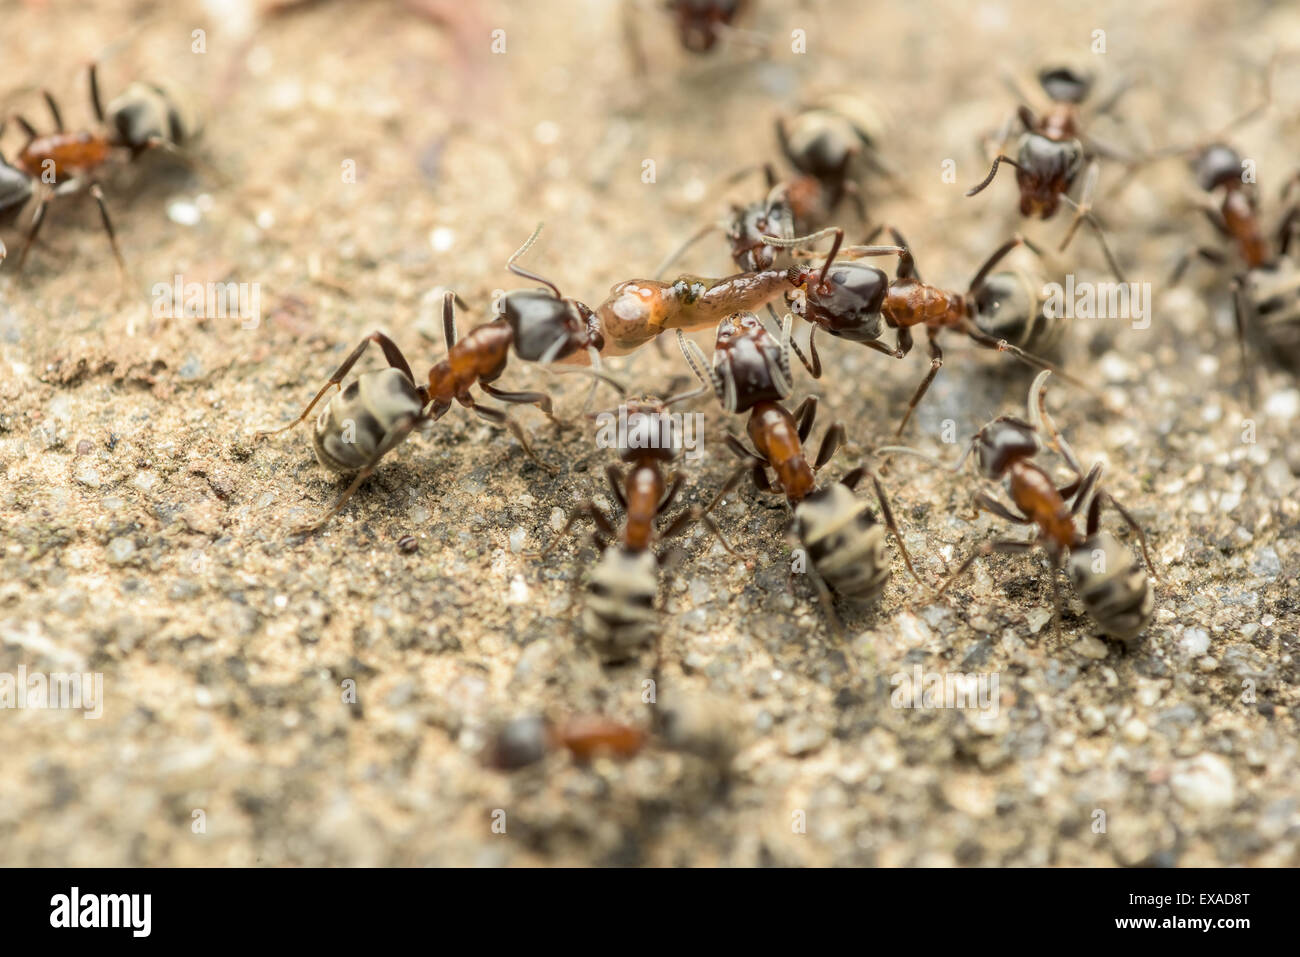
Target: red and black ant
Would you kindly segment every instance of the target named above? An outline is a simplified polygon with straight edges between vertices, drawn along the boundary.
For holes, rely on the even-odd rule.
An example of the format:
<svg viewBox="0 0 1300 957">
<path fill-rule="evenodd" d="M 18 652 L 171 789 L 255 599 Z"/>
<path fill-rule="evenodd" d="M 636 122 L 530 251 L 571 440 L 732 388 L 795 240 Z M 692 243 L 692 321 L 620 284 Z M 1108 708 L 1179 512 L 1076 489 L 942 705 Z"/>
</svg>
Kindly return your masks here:
<svg viewBox="0 0 1300 957">
<path fill-rule="evenodd" d="M 34 194 L 37 181 L 48 187 L 38 204 L 17 264 L 20 272 L 46 218 L 48 206 L 53 199 L 85 187 L 96 202 L 122 277 L 129 278 L 97 176 L 117 149 L 126 149 L 133 160 L 150 149 L 162 149 L 174 154 L 200 132 L 200 123 L 186 95 L 175 84 L 133 83 L 105 109 L 102 104 L 95 63 L 89 66 L 90 98 L 99 129 L 66 131 L 59 106 L 50 91 L 42 91 L 53 121 L 54 132 L 42 134 L 20 114 L 12 117 L 28 137 L 11 167 L 0 154 L 0 217 L 14 215 Z M 0 121 L 0 136 L 5 124 Z"/>
<path fill-rule="evenodd" d="M 834 610 L 832 594 L 854 601 L 870 601 L 877 598 L 891 574 L 884 531 L 865 502 L 858 500 L 853 491 L 864 477 L 870 476 L 887 530 L 893 535 L 910 574 L 918 580 L 880 480 L 867 466 L 860 466 L 833 484 L 819 485 L 816 474 L 828 463 L 845 439 L 844 425 L 834 422 L 827 431 L 814 460 L 809 462 L 804 445 L 812 431 L 818 404 L 814 397 L 807 398 L 792 414 L 780 403 L 791 394 L 790 316 L 785 317 L 780 344 L 752 311 L 730 315 L 718 328 L 713 365 L 709 365 L 699 347 L 678 332 L 679 345 L 691 369 L 704 386 L 711 389 L 729 413 L 749 413 L 747 432 L 755 448 L 751 450 L 729 433 L 727 446 L 746 463 L 755 485 L 762 493 L 783 494 L 792 512 L 791 534 L 808 555 L 810 572 L 829 619 L 838 632 L 843 629 Z M 768 468 L 775 474 L 775 484 L 767 478 Z"/>
<path fill-rule="evenodd" d="M 1193 153 L 1196 184 L 1207 194 L 1221 193 L 1218 204 L 1200 207 L 1219 235 L 1234 248 L 1239 265 L 1232 281 L 1234 310 L 1246 384 L 1253 404 L 1256 391 L 1253 369 L 1246 354 L 1247 334 L 1258 334 L 1285 366 L 1300 369 L 1300 267 L 1290 252 L 1300 231 L 1300 202 L 1290 199 L 1291 192 L 1300 181 L 1300 172 L 1294 173 L 1283 185 L 1280 196 L 1284 205 L 1271 236 L 1263 223 L 1257 186 L 1247 172 L 1249 165 L 1236 150 L 1221 141 L 1226 133 L 1267 109 L 1271 102 L 1272 74 L 1279 56 L 1273 55 L 1266 72 L 1264 101 L 1219 130 L 1206 145 L 1162 151 L 1166 155 Z M 1202 246 L 1193 251 L 1198 258 L 1220 267 L 1229 266 L 1229 257 L 1219 249 Z M 1171 282 L 1179 281 L 1191 261 L 1192 252 L 1181 256 L 1171 275 Z"/>
<path fill-rule="evenodd" d="M 316 457 L 323 467 L 342 474 L 356 473 L 352 483 L 322 519 L 297 531 L 317 529 L 342 508 L 366 479 L 374 472 L 383 456 L 405 440 L 414 429 L 441 418 L 456 401 L 491 423 L 509 428 L 531 459 L 548 470 L 554 470 L 536 458 L 521 426 L 501 409 L 478 404 L 471 391 L 476 385 L 492 397 L 508 403 L 533 404 L 554 419 L 551 399 L 546 393 L 505 391 L 493 385 L 505 370 L 511 350 L 521 359 L 542 364 L 561 361 L 574 353 L 599 348 L 600 340 L 589 309 L 576 301 L 563 298 L 554 285 L 515 264 L 538 236 L 536 232 L 510 259 L 507 267 L 519 275 L 546 283 L 554 293 L 519 291 L 507 293 L 497 304 L 497 318 L 476 327 L 458 341 L 454 317 L 456 297 L 451 291 L 444 294 L 443 328 L 448 351 L 446 357 L 430 367 L 427 385 L 419 385 L 399 347 L 382 332 L 372 332 L 354 349 L 297 418 L 284 428 L 256 433 L 255 440 L 291 429 L 304 421 L 329 389 L 339 385 L 372 342 L 380 346 L 388 363 L 388 369 L 365 373 L 332 398 L 316 421 L 313 440 Z M 597 369 L 583 370 L 622 389 L 622 385 Z"/>
<path fill-rule="evenodd" d="M 655 602 L 659 582 L 658 569 L 667 559 L 667 554 L 656 555 L 651 546 L 678 536 L 701 521 L 729 553 L 735 552 L 709 514 L 744 475 L 739 471 L 721 488 L 707 508 L 686 508 L 660 530 L 658 520 L 677 498 L 686 476 L 678 470 L 666 478 L 663 469 L 678 457 L 685 444 L 676 420 L 667 412 L 671 404 L 699 393 L 690 393 L 671 399 L 648 397 L 626 403 L 620 413 L 626 420 L 627 444 L 619 444 L 621 459 L 630 466 L 626 473 L 611 463 L 605 471 L 611 493 L 626 517 L 621 529 L 590 499 L 572 510 L 559 536 L 536 557 L 543 557 L 583 518 L 594 523 L 593 539 L 601 551 L 601 559 L 587 581 L 587 601 L 581 621 L 582 629 L 608 662 L 623 660 L 635 649 L 656 639 L 661 629 Z"/>
<path fill-rule="evenodd" d="M 1055 65 L 1039 70 L 1038 81 L 1050 104 L 1038 115 L 1023 101 L 1016 113 L 1023 127 L 1015 160 L 999 150 L 985 179 L 965 193 L 972 198 L 992 183 L 1002 163 L 1015 167 L 1022 216 L 1052 219 L 1063 201 L 1074 208 L 1075 215 L 1058 249 L 1064 252 L 1081 223 L 1086 221 L 1095 232 L 1110 269 L 1121 282 L 1126 281 L 1091 207 L 1100 172 L 1099 154 L 1116 155 L 1114 151 L 1083 132 L 1082 106 L 1093 88 L 1093 71 L 1067 65 Z M 1095 116 L 1111 111 L 1129 86 L 1122 84 L 1093 110 Z M 1082 171 L 1085 175 L 1078 202 L 1068 195 Z"/>
<path fill-rule="evenodd" d="M 986 424 L 975 436 L 951 471 L 959 472 L 967 457 L 974 451 L 981 476 L 990 481 L 1003 481 L 1013 507 L 1005 505 L 987 491 L 981 490 L 974 497 L 975 512 L 986 511 L 1015 524 L 1035 527 L 1038 535 L 1032 540 L 995 539 L 982 545 L 965 560 L 936 593 L 938 598 L 981 557 L 994 553 L 1027 553 L 1041 544 L 1050 558 L 1055 620 L 1060 618 L 1061 605 L 1056 572 L 1069 557 L 1069 572 L 1089 613 L 1111 635 L 1129 642 L 1150 620 L 1153 603 L 1146 576 L 1127 552 L 1099 527 L 1102 505 L 1111 504 L 1138 536 L 1145 564 L 1155 578 L 1144 533 L 1129 511 L 1099 485 L 1102 467 L 1098 462 L 1085 474 L 1074 453 L 1047 413 L 1044 390 L 1051 371 L 1042 371 L 1031 384 L 1027 404 L 1029 421 L 1003 415 Z M 1048 445 L 1059 453 L 1073 473 L 1072 480 L 1060 488 L 1035 458 L 1043 451 L 1045 431 Z M 907 447 L 889 446 L 878 449 L 876 454 L 904 453 L 920 457 L 944 469 L 950 468 L 929 455 Z M 1086 532 L 1081 536 L 1074 522 L 1084 505 L 1088 506 Z"/>
<path fill-rule="evenodd" d="M 924 326 L 927 336 L 932 366 L 914 394 L 894 435 L 901 436 L 914 410 L 944 363 L 937 335 L 946 328 L 961 332 L 980 346 L 1007 353 L 1035 368 L 1052 370 L 1082 389 L 1087 385 L 1059 370 L 1054 364 L 980 328 L 978 309 L 998 301 L 984 295 L 986 280 L 1003 258 L 1020 245 L 1038 251 L 1019 235 L 1003 243 L 977 270 L 965 294 L 930 285 L 922 281 L 905 238 L 895 229 L 889 228 L 895 246 L 869 245 L 884 227 L 878 227 L 867 239 L 868 245 L 845 248 L 845 255 L 898 253 L 896 276 L 891 281 L 880 268 L 844 261 L 822 270 L 820 283 L 805 282 L 806 294 L 788 293 L 792 309 L 818 327 L 854 341 L 861 341 L 895 357 L 907 356 L 913 345 L 911 327 Z M 826 264 L 832 263 L 843 237 L 843 229 L 835 228 L 792 240 L 769 237 L 767 241 L 780 246 L 802 245 L 828 234 L 836 237 Z M 881 319 L 887 327 L 896 330 L 896 349 L 892 350 L 875 341 L 882 333 Z M 815 378 L 820 375 L 820 364 L 811 332 L 809 342 L 812 363 L 809 368 Z"/>
</svg>

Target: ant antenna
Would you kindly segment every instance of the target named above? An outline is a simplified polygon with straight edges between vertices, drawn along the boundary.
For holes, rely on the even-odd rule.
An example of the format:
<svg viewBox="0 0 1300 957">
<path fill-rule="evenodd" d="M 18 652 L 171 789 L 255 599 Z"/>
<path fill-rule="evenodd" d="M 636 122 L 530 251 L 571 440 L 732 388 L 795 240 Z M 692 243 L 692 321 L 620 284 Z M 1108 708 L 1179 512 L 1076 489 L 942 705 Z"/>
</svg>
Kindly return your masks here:
<svg viewBox="0 0 1300 957">
<path fill-rule="evenodd" d="M 965 194 L 966 197 L 971 197 L 979 193 L 991 184 L 997 173 L 1001 163 L 1005 163 L 1019 170 L 1023 168 L 1015 161 L 1003 154 L 999 154 L 993 161 L 992 166 L 987 176 L 981 183 L 970 189 Z"/>
<path fill-rule="evenodd" d="M 507 260 L 506 268 L 513 273 L 527 279 L 539 282 L 548 287 L 553 291 L 557 298 L 564 298 L 557 286 L 551 281 L 533 272 L 518 266 L 516 261 L 531 248 L 539 236 L 544 224 L 540 222 L 528 240 Z"/>
</svg>

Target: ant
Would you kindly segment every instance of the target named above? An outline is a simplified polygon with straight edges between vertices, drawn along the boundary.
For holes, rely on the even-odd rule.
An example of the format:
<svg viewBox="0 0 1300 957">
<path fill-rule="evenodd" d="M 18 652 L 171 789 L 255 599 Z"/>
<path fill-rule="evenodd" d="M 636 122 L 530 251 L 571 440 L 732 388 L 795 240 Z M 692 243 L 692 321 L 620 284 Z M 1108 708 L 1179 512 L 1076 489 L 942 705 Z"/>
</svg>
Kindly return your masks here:
<svg viewBox="0 0 1300 957">
<path fill-rule="evenodd" d="M 1257 187 L 1246 175 L 1247 165 L 1238 152 L 1223 141 L 1227 133 L 1266 110 L 1272 103 L 1272 76 L 1280 54 L 1271 56 L 1264 79 L 1264 100 L 1226 125 L 1205 144 L 1163 151 L 1165 155 L 1194 154 L 1195 179 L 1200 189 L 1211 196 L 1221 190 L 1220 202 L 1201 207 L 1218 234 L 1235 248 L 1240 266 L 1232 281 L 1234 313 L 1243 366 L 1243 376 L 1253 405 L 1257 389 L 1253 368 L 1248 360 L 1246 338 L 1249 331 L 1258 331 L 1284 363 L 1300 368 L 1300 269 L 1290 251 L 1300 229 L 1300 202 L 1290 200 L 1292 190 L 1300 180 L 1300 173 L 1293 174 L 1284 184 L 1280 197 L 1284 205 L 1274 234 L 1269 237 L 1262 221 Z M 1193 251 L 1198 258 L 1220 267 L 1228 266 L 1228 256 L 1218 249 L 1201 246 Z M 1192 252 L 1182 255 L 1171 274 L 1171 282 L 1179 281 L 1191 261 Z"/>
<path fill-rule="evenodd" d="M 178 155 L 179 147 L 197 135 L 201 126 L 185 95 L 174 85 L 134 83 L 122 94 L 103 108 L 95 62 L 89 65 L 90 98 L 99 129 L 66 132 L 60 108 L 49 90 L 42 91 L 55 127 L 52 133 L 42 134 L 20 114 L 12 117 L 28 136 L 12 167 L 0 154 L 0 217 L 10 210 L 14 214 L 33 194 L 37 180 L 51 187 L 40 199 L 16 267 L 21 271 L 46 217 L 48 206 L 54 197 L 74 192 L 84 186 L 95 200 L 123 280 L 129 277 L 96 174 L 119 148 L 127 150 L 132 160 L 155 147 Z M 23 176 L 29 180 L 25 189 L 20 181 Z M 5 125 L 0 121 L 0 137 Z"/>
<path fill-rule="evenodd" d="M 1095 232 L 1110 269 L 1121 282 L 1125 281 L 1099 222 L 1090 210 L 1100 173 L 1099 154 L 1115 155 L 1114 151 L 1083 133 L 1082 105 L 1092 91 L 1094 72 L 1067 65 L 1053 65 L 1039 70 L 1037 79 L 1050 104 L 1037 116 L 1018 87 L 1016 92 L 1022 102 L 1016 113 L 1023 127 L 1015 160 L 999 150 L 985 179 L 964 194 L 971 198 L 991 185 L 1002 163 L 1015 167 L 1022 216 L 1048 220 L 1055 215 L 1062 201 L 1074 208 L 1075 215 L 1058 249 L 1065 251 L 1081 223 L 1086 221 Z M 1129 86 L 1125 82 L 1092 111 L 1095 117 L 1111 111 Z M 1087 163 L 1079 201 L 1068 195 Z M 1002 138 L 1004 145 L 1009 123 Z"/>
<path fill-rule="evenodd" d="M 761 167 L 768 191 L 763 199 L 746 205 L 732 204 L 731 219 L 706 225 L 687 240 L 661 264 L 655 275 L 660 275 L 690 247 L 714 231 L 722 231 L 730 242 L 732 259 L 742 271 L 759 271 L 773 267 L 777 253 L 763 238 L 774 235 L 785 239 L 823 227 L 845 197 L 851 198 L 863 223 L 867 214 L 853 171 L 860 162 L 892 179 L 893 173 L 878 159 L 876 144 L 881 135 L 882 121 L 865 101 L 850 94 L 839 94 L 802 109 L 791 120 L 779 115 L 774 124 L 782 152 L 796 172 L 789 180 L 780 181 L 771 163 L 742 170 L 732 181 Z"/>
<path fill-rule="evenodd" d="M 654 606 L 658 585 L 657 567 L 666 562 L 666 555 L 657 556 L 651 548 L 656 541 L 669 541 L 701 521 L 730 554 L 736 554 L 709 514 L 744 474 L 739 470 L 728 480 L 706 508 L 694 507 L 681 512 L 661 530 L 656 523 L 677 498 L 686 476 L 676 470 L 666 480 L 663 469 L 675 460 L 684 444 L 678 423 L 666 411 L 672 404 L 699 393 L 694 391 L 671 399 L 648 397 L 626 403 L 627 441 L 620 450 L 620 458 L 630 466 L 625 474 L 616 464 L 607 466 L 606 473 L 611 493 L 626 517 L 621 530 L 589 499 L 573 509 L 558 537 L 536 557 L 542 558 L 584 517 L 594 523 L 593 539 L 602 554 L 588 581 L 586 605 L 581 627 L 609 662 L 622 660 L 635 648 L 656 638 L 660 628 Z"/>
<path fill-rule="evenodd" d="M 544 393 L 504 391 L 493 384 L 504 371 L 512 348 L 520 359 L 545 364 L 596 346 L 591 311 L 575 301 L 562 298 L 555 286 L 514 264 L 536 238 L 537 230 L 506 264 L 516 274 L 546 282 L 555 296 L 525 291 L 508 292 L 497 305 L 497 318 L 475 327 L 458 341 L 455 323 L 456 295 L 448 290 L 443 299 L 443 328 L 448 355 L 429 369 L 427 386 L 418 384 L 400 348 L 382 332 L 375 331 L 360 342 L 296 419 L 281 429 L 257 432 L 255 441 L 293 428 L 305 420 L 330 387 L 338 387 L 371 343 L 379 344 L 390 367 L 364 374 L 337 393 L 318 417 L 313 436 L 315 454 L 320 465 L 336 473 L 355 473 L 355 478 L 333 507 L 316 522 L 296 530 L 297 534 L 314 531 L 336 514 L 375 470 L 383 456 L 405 440 L 414 429 L 438 420 L 457 402 L 489 422 L 507 427 L 518 439 L 526 454 L 544 469 L 554 471 L 535 456 L 521 426 L 503 410 L 479 404 L 470 391 L 475 386 L 502 402 L 535 405 L 554 420 L 551 398 Z M 622 385 L 595 368 L 583 371 L 622 389 Z"/>
<path fill-rule="evenodd" d="M 764 235 L 764 244 L 780 247 L 794 247 L 832 232 L 837 237 L 828 257 L 821 266 L 799 264 L 783 269 L 771 268 L 741 273 L 719 280 L 684 275 L 673 281 L 635 279 L 616 284 L 605 302 L 596 310 L 607 345 L 602 354 L 622 355 L 632 351 L 668 330 L 693 331 L 714 326 L 736 311 L 751 311 L 767 305 L 783 294 L 799 303 L 797 312 L 810 322 L 836 336 L 849 339 L 899 359 L 903 354 L 877 341 L 880 334 L 879 305 L 889 281 L 882 271 L 854 261 L 835 262 L 843 237 L 843 230 L 837 227 L 808 236 L 786 239 Z M 854 255 L 863 257 L 903 253 L 899 246 L 852 246 Z M 805 360 L 814 377 L 820 376 L 820 364 L 813 341 L 810 337 L 811 365 Z"/>
<path fill-rule="evenodd" d="M 483 756 L 488 765 L 499 770 L 514 771 L 542 760 L 550 750 L 566 749 L 577 761 L 585 763 L 598 756 L 606 755 L 625 760 L 633 757 L 641 751 L 648 735 L 640 729 L 601 715 L 579 715 L 552 722 L 540 716 L 525 716 L 508 721 L 498 729 Z"/>
<path fill-rule="evenodd" d="M 788 241 L 770 236 L 766 240 L 777 246 L 801 245 L 831 233 L 836 237 L 819 284 L 806 283 L 807 297 L 791 296 L 791 308 L 819 327 L 900 358 L 908 355 L 913 345 L 911 326 L 925 327 L 932 367 L 915 392 L 894 434 L 901 437 L 913 412 L 943 365 L 943 352 L 937 337 L 944 328 L 960 331 L 980 346 L 1009 354 L 1031 366 L 1054 371 L 1073 384 L 1087 390 L 1086 384 L 1060 371 L 1054 364 L 982 329 L 978 323 L 980 303 L 990 307 L 1002 301 L 986 294 L 985 284 L 992 271 L 1012 250 L 1023 245 L 1037 253 L 1037 248 L 1019 235 L 1003 243 L 978 269 L 965 293 L 946 290 L 923 282 L 906 241 L 896 228 L 888 227 L 895 246 L 869 245 L 885 227 L 881 226 L 866 238 L 868 245 L 846 248 L 847 255 L 879 255 L 884 252 L 898 252 L 896 275 L 892 281 L 879 268 L 848 262 L 829 270 L 844 236 L 840 227 Z M 896 350 L 890 350 L 881 343 L 860 338 L 867 335 L 874 341 L 881 335 L 881 320 L 896 332 Z M 817 378 L 821 369 L 811 332 L 809 346 L 813 360 L 808 370 Z M 842 321 L 845 315 L 853 317 L 848 325 Z"/>
<path fill-rule="evenodd" d="M 753 42 L 757 40 L 735 26 L 736 21 L 743 16 L 752 5 L 753 0 L 659 0 L 659 6 L 672 18 L 681 47 L 692 54 L 703 55 L 711 53 L 724 37 L 733 36 Z M 649 64 L 640 40 L 635 0 L 623 0 L 622 21 L 624 43 L 637 76 L 645 76 L 649 71 Z"/>
<path fill-rule="evenodd" d="M 859 466 L 835 483 L 820 486 L 816 477 L 846 439 L 843 424 L 834 422 L 827 430 L 811 465 L 803 447 L 812 431 L 818 404 L 815 397 L 807 397 L 792 414 L 780 403 L 791 395 L 790 332 L 792 317 L 786 314 L 779 344 L 753 312 L 740 312 L 728 317 L 718 326 L 713 365 L 709 367 L 699 346 L 677 333 L 682 354 L 705 389 L 711 389 L 728 413 L 750 413 L 746 430 L 755 448 L 751 450 L 729 432 L 726 445 L 743 460 L 759 492 L 783 495 L 793 514 L 790 533 L 811 558 L 810 572 L 827 615 L 837 633 L 844 631 L 834 608 L 832 594 L 857 602 L 877 599 L 891 573 L 884 532 L 866 503 L 855 498 L 854 491 L 864 476 L 871 478 L 886 528 L 894 537 L 910 573 L 920 582 L 898 529 L 883 486 L 867 466 Z M 775 485 L 767 477 L 769 467 L 775 475 Z"/>
<path fill-rule="evenodd" d="M 974 451 L 981 476 L 988 481 L 1002 480 L 1014 508 L 1006 506 L 986 490 L 975 493 L 975 512 L 986 511 L 1015 524 L 1036 527 L 1034 540 L 996 539 L 984 543 L 961 564 L 935 595 L 940 598 L 980 557 L 995 553 L 1026 553 L 1041 545 L 1049 555 L 1056 623 L 1062 611 L 1056 572 L 1068 554 L 1068 570 L 1089 614 L 1111 635 L 1128 642 L 1145 627 L 1154 606 L 1146 575 L 1125 549 L 1099 527 L 1102 505 L 1112 505 L 1137 535 L 1147 568 L 1156 577 L 1143 531 L 1126 508 L 1098 485 L 1103 467 L 1098 462 L 1085 475 L 1078 459 L 1046 411 L 1045 386 L 1051 371 L 1045 370 L 1036 377 L 1030 388 L 1027 403 L 1029 422 L 1010 415 L 999 416 L 981 428 L 951 471 L 959 472 L 967 457 Z M 1060 488 L 1035 458 L 1044 450 L 1043 433 L 1049 446 L 1062 456 L 1075 477 Z M 888 446 L 877 449 L 877 454 L 903 453 L 917 456 L 944 469 L 950 468 L 932 457 L 909 447 Z M 1088 505 L 1085 535 L 1080 535 L 1074 521 L 1084 505 Z"/>
</svg>

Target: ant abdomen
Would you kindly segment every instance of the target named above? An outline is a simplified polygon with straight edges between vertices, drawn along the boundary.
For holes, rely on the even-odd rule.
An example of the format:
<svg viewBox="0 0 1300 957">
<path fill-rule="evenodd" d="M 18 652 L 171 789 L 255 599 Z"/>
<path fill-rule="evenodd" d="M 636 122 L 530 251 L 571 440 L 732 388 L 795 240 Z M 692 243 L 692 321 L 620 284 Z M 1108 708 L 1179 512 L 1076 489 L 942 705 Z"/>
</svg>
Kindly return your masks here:
<svg viewBox="0 0 1300 957">
<path fill-rule="evenodd" d="M 583 631 L 605 661 L 625 660 L 652 640 L 661 626 L 655 604 L 658 587 L 658 564 L 654 552 L 649 550 L 636 551 L 614 545 L 603 552 L 586 585 L 587 597 L 581 621 Z"/>
<path fill-rule="evenodd" d="M 399 425 L 422 413 L 423 403 L 413 383 L 400 370 L 389 368 L 363 374 L 332 398 L 317 418 L 313 436 L 313 445 L 318 462 L 327 469 L 341 473 L 357 472 L 381 457 L 394 442 L 405 438 L 410 429 L 400 429 Z"/>
<path fill-rule="evenodd" d="M 795 506 L 792 532 L 807 552 L 809 562 L 834 593 L 844 599 L 866 603 L 878 598 L 890 576 L 890 561 L 884 527 L 877 523 L 871 509 L 843 484 L 836 482 L 811 493 Z"/>
<path fill-rule="evenodd" d="M 1057 359 L 1065 327 L 1063 319 L 1046 317 L 1040 287 L 1028 273 L 1018 270 L 1006 270 L 989 275 L 973 298 L 974 308 L 973 321 L 981 331 L 999 340 L 1005 340 L 1027 352 L 1046 359 Z"/>
<path fill-rule="evenodd" d="M 1154 596 L 1144 566 L 1107 531 L 1098 531 L 1071 550 L 1067 568 L 1069 576 L 1088 614 L 1107 635 L 1126 643 L 1132 642 L 1142 631 L 1150 620 L 1154 609 Z"/>
</svg>

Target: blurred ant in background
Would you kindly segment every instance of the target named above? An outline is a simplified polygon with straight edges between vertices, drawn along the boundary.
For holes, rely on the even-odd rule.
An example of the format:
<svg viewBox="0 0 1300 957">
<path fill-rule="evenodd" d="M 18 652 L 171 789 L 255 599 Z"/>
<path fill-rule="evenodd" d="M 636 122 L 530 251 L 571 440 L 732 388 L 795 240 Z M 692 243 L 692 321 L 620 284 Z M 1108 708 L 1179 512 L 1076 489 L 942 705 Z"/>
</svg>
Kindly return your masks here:
<svg viewBox="0 0 1300 957">
<path fill-rule="evenodd" d="M 1300 202 L 1290 197 L 1300 181 L 1300 172 L 1293 172 L 1283 184 L 1279 195 L 1283 206 L 1271 231 L 1265 226 L 1252 164 L 1225 141 L 1227 133 L 1264 112 L 1272 105 L 1272 75 L 1281 56 L 1273 54 L 1265 71 L 1263 102 L 1240 115 L 1205 141 L 1192 146 L 1160 151 L 1160 155 L 1191 155 L 1196 183 L 1206 196 L 1197 204 L 1222 241 L 1235 253 L 1232 283 L 1233 307 L 1245 381 L 1252 405 L 1257 397 L 1254 370 L 1247 356 L 1247 335 L 1257 335 L 1286 368 L 1300 369 L 1300 267 L 1290 252 L 1300 231 Z M 1179 282 L 1194 256 L 1224 270 L 1231 265 L 1231 255 L 1215 247 L 1199 246 L 1180 257 L 1169 280 Z"/>
<path fill-rule="evenodd" d="M 757 46 L 762 42 L 757 36 L 736 27 L 736 21 L 744 16 L 754 4 L 754 0 L 658 0 L 657 7 L 671 19 L 681 47 L 692 54 L 701 55 L 712 52 L 725 37 L 736 37 Z M 637 76 L 645 76 L 649 70 L 649 63 L 641 43 L 639 26 L 640 4 L 634 0 L 622 0 L 622 22 L 625 45 Z"/>
<path fill-rule="evenodd" d="M 1010 120 L 1004 127 L 1000 145 L 987 177 L 965 193 L 972 198 L 992 183 L 1002 163 L 1015 167 L 1020 195 L 1020 215 L 1045 220 L 1054 217 L 1062 201 L 1075 209 L 1075 215 L 1058 249 L 1064 252 L 1081 223 L 1086 221 L 1095 233 L 1110 269 L 1121 282 L 1125 281 L 1100 224 L 1090 210 L 1100 173 L 1100 156 L 1129 160 L 1085 132 L 1082 106 L 1092 91 L 1095 75 L 1090 67 L 1062 64 L 1043 67 L 1036 78 L 1049 103 L 1037 114 L 1028 104 L 1030 99 L 1012 82 L 1021 104 L 1015 114 L 1023 128 L 1014 160 L 1003 152 L 1010 133 Z M 1131 84 L 1124 82 L 1091 111 L 1090 119 L 1112 111 Z M 1080 175 L 1084 171 L 1083 185 L 1077 202 L 1068 195 Z"/>
<path fill-rule="evenodd" d="M 38 182 L 48 187 L 39 200 L 16 267 L 21 271 L 44 223 L 52 199 L 84 189 L 95 199 L 123 280 L 129 278 L 99 182 L 99 173 L 118 149 L 126 150 L 133 161 L 149 150 L 158 149 L 183 157 L 179 149 L 200 134 L 200 122 L 186 94 L 171 82 L 134 83 L 103 108 L 95 63 L 89 65 L 90 99 L 99 128 L 67 132 L 58 103 L 48 90 L 42 91 L 54 128 L 51 133 L 41 133 L 20 114 L 12 117 L 27 137 L 12 166 L 0 154 L 0 219 L 11 218 L 35 193 Z M 0 137 L 6 125 L 0 120 Z"/>
<path fill-rule="evenodd" d="M 734 263 L 743 271 L 757 271 L 774 267 L 778 251 L 764 241 L 765 235 L 787 239 L 825 227 L 846 197 L 853 202 L 861 222 L 866 223 L 866 210 L 858 180 L 866 169 L 893 178 L 893 174 L 879 157 L 877 145 L 882 135 L 883 121 L 867 101 L 852 94 L 829 95 L 789 117 L 779 116 L 774 123 L 782 152 L 796 173 L 782 180 L 771 163 L 745 169 L 727 179 L 728 184 L 761 169 L 768 189 L 763 199 L 743 205 L 732 203 L 729 219 L 703 226 L 662 262 L 655 273 L 660 276 L 695 243 L 718 230 L 728 238 Z"/>
</svg>

